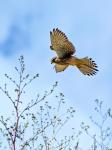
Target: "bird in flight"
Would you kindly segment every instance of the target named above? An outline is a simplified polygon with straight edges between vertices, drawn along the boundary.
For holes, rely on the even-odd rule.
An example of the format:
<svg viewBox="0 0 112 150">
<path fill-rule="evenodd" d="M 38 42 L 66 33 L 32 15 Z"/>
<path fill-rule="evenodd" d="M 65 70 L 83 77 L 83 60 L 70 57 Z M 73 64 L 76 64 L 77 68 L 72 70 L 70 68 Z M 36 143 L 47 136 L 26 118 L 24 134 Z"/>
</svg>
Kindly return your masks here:
<svg viewBox="0 0 112 150">
<path fill-rule="evenodd" d="M 51 44 L 50 48 L 56 52 L 57 55 L 58 56 L 51 59 L 51 63 L 55 64 L 55 66 L 54 67 L 56 72 L 60 72 L 65 70 L 68 66 L 76 66 L 84 75 L 88 75 L 88 76 L 92 75 L 92 76 L 96 74 L 98 70 L 97 68 L 97 64 L 91 59 L 93 58 L 86 57 L 82 58 L 78 58 L 75 56 L 72 55 L 76 52 L 76 50 L 74 46 L 69 40 L 67 36 L 61 31 L 57 28 L 55 29 L 52 30 L 54 31 L 50 31 L 50 36 Z"/>
</svg>

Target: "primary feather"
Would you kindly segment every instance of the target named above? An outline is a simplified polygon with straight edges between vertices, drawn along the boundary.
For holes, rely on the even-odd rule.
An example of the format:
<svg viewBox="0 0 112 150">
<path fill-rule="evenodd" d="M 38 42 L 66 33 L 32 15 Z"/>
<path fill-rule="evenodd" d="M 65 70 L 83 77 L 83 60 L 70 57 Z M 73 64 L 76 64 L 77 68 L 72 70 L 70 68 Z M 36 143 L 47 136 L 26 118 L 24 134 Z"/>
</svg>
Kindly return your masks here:
<svg viewBox="0 0 112 150">
<path fill-rule="evenodd" d="M 76 51 L 74 45 L 70 42 L 65 34 L 66 33 L 64 33 L 57 28 L 56 29 L 52 29 L 54 30 L 50 32 L 51 45 L 50 48 L 55 51 L 56 51 L 58 58 L 63 58 L 73 55 L 75 52 Z"/>
</svg>

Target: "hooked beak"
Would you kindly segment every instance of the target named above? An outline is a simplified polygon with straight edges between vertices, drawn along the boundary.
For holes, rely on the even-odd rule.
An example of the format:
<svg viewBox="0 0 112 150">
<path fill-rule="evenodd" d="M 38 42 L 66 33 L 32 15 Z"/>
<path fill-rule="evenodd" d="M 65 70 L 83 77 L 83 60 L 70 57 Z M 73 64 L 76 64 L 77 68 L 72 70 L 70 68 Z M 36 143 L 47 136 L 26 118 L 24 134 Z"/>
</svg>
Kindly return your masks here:
<svg viewBox="0 0 112 150">
<path fill-rule="evenodd" d="M 53 64 L 53 57 L 51 60 L 51 64 Z"/>
<path fill-rule="evenodd" d="M 52 46 L 49 47 L 51 48 L 49 49 L 54 50 Z"/>
<path fill-rule="evenodd" d="M 55 61 L 56 57 L 55 57 L 51 59 L 51 64 L 55 63 Z"/>
</svg>

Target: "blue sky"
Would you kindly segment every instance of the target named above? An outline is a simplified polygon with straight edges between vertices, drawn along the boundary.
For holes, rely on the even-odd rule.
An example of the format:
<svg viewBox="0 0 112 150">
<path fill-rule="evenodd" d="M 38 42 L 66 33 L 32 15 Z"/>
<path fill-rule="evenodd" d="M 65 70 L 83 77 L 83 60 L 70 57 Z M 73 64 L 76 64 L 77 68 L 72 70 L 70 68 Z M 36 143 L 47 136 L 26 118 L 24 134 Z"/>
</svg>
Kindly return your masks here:
<svg viewBox="0 0 112 150">
<path fill-rule="evenodd" d="M 3 0 L 5 1 L 0 0 L 0 64 L 1 62 L 0 71 L 0 75 L 7 73 L 15 75 L 13 71 L 14 66 L 17 64 L 17 59 L 22 53 L 24 56 L 28 71 L 32 74 L 36 72 L 40 72 L 40 80 L 36 83 L 33 84 L 33 89 L 39 87 L 38 90 L 41 91 L 50 87 L 55 81 L 59 81 L 58 90 L 64 93 L 67 100 L 71 105 L 75 107 L 78 112 L 79 118 L 86 120 L 88 117 L 93 107 L 94 99 L 99 99 L 104 101 L 106 107 L 112 107 L 111 95 L 112 85 L 112 57 L 111 59 L 112 51 L 112 0 L 84 0 L 86 1 L 78 0 L 79 1 L 73 0 L 55 0 L 57 1 L 49 0 L 46 1 L 42 0 L 21 0 L 17 1 L 13 0 Z M 97 75 L 92 77 L 87 77 L 82 74 L 76 69 L 72 67 L 61 73 L 56 74 L 53 69 L 53 65 L 50 64 L 50 59 L 56 55 L 53 51 L 50 50 L 50 40 L 49 33 L 52 29 L 57 27 L 64 32 L 65 32 L 69 39 L 72 41 L 76 48 L 76 53 L 77 57 L 83 57 L 88 56 L 93 58 L 97 63 L 99 67 L 99 71 Z M 0 81 L 2 85 L 5 80 L 1 77 Z M 4 100 L 1 105 L 6 106 L 6 101 Z M 2 94 L 0 94 L 2 100 Z M 5 109 L 7 109 L 7 105 Z"/>
</svg>

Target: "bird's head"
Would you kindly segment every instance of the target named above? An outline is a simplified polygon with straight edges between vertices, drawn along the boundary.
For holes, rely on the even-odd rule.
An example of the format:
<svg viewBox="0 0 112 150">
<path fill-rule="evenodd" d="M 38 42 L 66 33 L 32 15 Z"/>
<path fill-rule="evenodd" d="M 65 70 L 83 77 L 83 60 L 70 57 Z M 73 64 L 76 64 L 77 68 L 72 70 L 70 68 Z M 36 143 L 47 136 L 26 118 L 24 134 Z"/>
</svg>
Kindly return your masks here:
<svg viewBox="0 0 112 150">
<path fill-rule="evenodd" d="M 51 47 L 50 45 L 50 49 L 53 50 L 54 50 L 52 45 Z"/>
<path fill-rule="evenodd" d="M 55 57 L 51 59 L 51 64 L 55 63 L 56 57 Z"/>
</svg>

